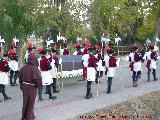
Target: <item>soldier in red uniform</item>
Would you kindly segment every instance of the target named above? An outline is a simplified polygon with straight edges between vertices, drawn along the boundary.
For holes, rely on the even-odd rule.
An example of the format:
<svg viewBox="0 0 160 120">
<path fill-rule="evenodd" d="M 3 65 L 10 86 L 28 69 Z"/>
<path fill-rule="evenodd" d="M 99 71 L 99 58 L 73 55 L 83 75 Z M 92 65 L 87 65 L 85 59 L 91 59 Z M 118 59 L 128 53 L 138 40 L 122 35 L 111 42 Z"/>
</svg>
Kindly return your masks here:
<svg viewBox="0 0 160 120">
<path fill-rule="evenodd" d="M 9 84 L 8 83 L 8 76 L 7 72 L 9 72 L 9 68 L 10 70 L 7 60 L 7 55 L 8 57 L 7 53 L 4 53 L 3 56 L 0 61 L 0 77 L 1 75 L 0 80 L 0 93 L 2 93 L 4 97 L 4 100 L 7 100 L 12 99 L 6 95 L 5 89 L 5 85 Z"/>
<path fill-rule="evenodd" d="M 95 48 L 97 52 L 97 58 L 96 56 L 98 63 L 96 64 L 98 64 L 96 76 L 96 80 L 95 80 L 98 85 L 98 78 L 103 76 L 103 71 L 105 71 L 105 69 L 102 65 L 102 61 L 104 60 L 104 56 L 102 55 L 101 46 L 97 44 L 96 43 Z"/>
<path fill-rule="evenodd" d="M 57 45 L 56 44 L 52 44 L 51 49 L 52 50 L 56 51 L 57 53 Z"/>
<path fill-rule="evenodd" d="M 18 46 L 17 47 L 15 42 L 12 42 L 11 47 L 11 48 L 8 52 L 10 61 L 9 62 L 9 67 L 11 68 L 10 71 L 10 85 L 12 86 L 16 86 L 17 85 L 16 80 L 17 82 L 18 72 L 18 55 L 16 53 L 16 49 Z M 14 79 L 14 81 L 11 80 Z"/>
<path fill-rule="evenodd" d="M 80 44 L 74 44 L 74 46 L 78 49 L 72 54 L 75 55 L 82 55 L 83 53 L 81 50 L 81 48 Z"/>
<path fill-rule="evenodd" d="M 152 73 L 154 78 L 154 81 L 157 81 L 158 79 L 156 76 L 156 63 L 158 59 L 158 55 L 157 51 L 154 50 L 154 46 L 151 46 L 151 55 L 150 53 L 151 63 L 150 68 L 154 70 L 153 71 Z"/>
<path fill-rule="evenodd" d="M 134 43 L 131 47 L 130 51 L 129 58 L 130 65 L 128 66 L 132 69 L 130 70 L 133 71 L 133 65 L 135 61 L 134 60 L 134 52 L 135 50 L 138 46 L 135 44 Z"/>
<path fill-rule="evenodd" d="M 150 77 L 151 67 L 151 44 L 149 44 L 145 47 L 147 47 L 147 50 L 144 55 L 143 59 L 146 60 L 147 60 L 147 62 L 146 67 L 148 71 L 147 73 L 148 83 L 150 81 Z"/>
<path fill-rule="evenodd" d="M 89 41 L 87 44 L 86 42 L 86 46 L 83 51 L 83 55 L 86 54 L 88 54 L 88 51 L 91 47 L 91 45 Z"/>
<path fill-rule="evenodd" d="M 117 65 L 116 61 L 117 63 L 117 59 L 114 55 L 113 57 L 114 51 L 113 49 L 109 49 L 108 52 L 108 56 L 110 56 L 106 59 L 105 60 L 106 68 L 108 69 L 107 73 L 108 81 L 107 80 L 108 83 L 107 94 L 111 93 L 111 89 L 113 77 L 115 76 L 115 68 Z"/>
<path fill-rule="evenodd" d="M 69 55 L 69 51 L 67 47 L 67 44 L 65 42 L 63 46 L 64 46 L 63 56 L 64 55 Z"/>
<path fill-rule="evenodd" d="M 83 55 L 88 53 L 88 48 L 86 46 L 83 51 Z"/>
<path fill-rule="evenodd" d="M 38 69 L 38 64 L 37 64 L 38 62 L 36 58 L 33 54 L 30 54 L 28 57 L 28 61 L 20 70 L 19 77 L 20 89 L 22 90 L 23 94 L 23 100 L 22 115 L 22 119 L 20 120 L 35 120 L 34 111 L 34 106 L 37 92 L 37 88 L 39 88 L 42 84 L 42 78 L 39 70 Z"/>
<path fill-rule="evenodd" d="M 90 49 L 90 46 L 88 46 L 85 48 L 83 52 L 83 56 L 82 56 L 82 65 L 83 65 L 83 80 L 86 80 L 87 77 L 87 64 L 89 64 L 87 63 L 88 62 L 88 58 L 89 58 L 89 53 L 88 53 L 88 50 Z M 86 64 L 87 63 L 87 64 Z"/>
<path fill-rule="evenodd" d="M 93 55 L 93 51 L 91 49 L 90 52 L 88 60 L 87 73 L 87 92 L 85 98 L 85 99 L 89 99 L 93 97 L 92 93 L 91 92 L 91 87 L 92 81 L 95 81 L 96 75 L 96 71 L 97 63 L 96 65 L 97 61 L 97 58 Z"/>
<path fill-rule="evenodd" d="M 52 96 L 51 90 L 51 86 L 53 82 L 51 73 L 50 72 L 51 68 L 52 69 L 51 63 L 50 65 L 50 61 L 47 57 L 47 51 L 45 49 L 41 49 L 40 51 L 39 49 L 39 54 L 40 54 L 42 55 L 40 59 L 39 60 L 40 69 L 42 77 L 42 85 L 46 85 L 48 94 L 49 94 L 49 99 L 52 99 L 53 100 L 57 98 L 56 96 Z M 42 96 L 42 92 L 43 86 L 41 86 L 38 90 L 39 97 L 39 101 L 42 101 L 43 100 Z"/>
<path fill-rule="evenodd" d="M 56 89 L 57 77 L 57 73 L 59 64 L 59 60 L 57 56 L 57 50 L 53 48 L 52 47 L 51 52 L 50 60 L 52 68 L 51 72 L 53 81 L 52 85 L 53 89 L 53 93 L 59 93 L 59 90 Z"/>
<path fill-rule="evenodd" d="M 135 46 L 134 49 L 134 58 L 133 71 L 133 77 L 132 75 L 133 81 L 133 87 L 137 87 L 138 85 L 137 84 L 139 77 L 140 79 L 141 73 L 141 63 L 142 57 L 140 52 L 138 52 L 138 46 Z"/>
<path fill-rule="evenodd" d="M 36 48 L 30 41 L 27 45 L 27 50 L 25 56 L 24 60 L 25 58 L 25 62 L 27 62 L 28 57 L 30 54 L 34 54 L 34 49 L 36 49 Z"/>
</svg>

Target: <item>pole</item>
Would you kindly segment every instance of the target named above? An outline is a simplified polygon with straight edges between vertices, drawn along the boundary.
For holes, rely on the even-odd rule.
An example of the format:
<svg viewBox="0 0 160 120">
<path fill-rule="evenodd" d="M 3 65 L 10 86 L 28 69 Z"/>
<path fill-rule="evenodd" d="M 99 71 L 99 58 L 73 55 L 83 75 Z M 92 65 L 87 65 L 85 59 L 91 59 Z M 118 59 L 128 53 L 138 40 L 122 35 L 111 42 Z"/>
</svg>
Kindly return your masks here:
<svg viewBox="0 0 160 120">
<path fill-rule="evenodd" d="M 58 75 L 59 69 L 59 65 L 58 68 L 55 69 L 57 70 L 56 73 L 58 85 L 58 87 L 61 94 L 61 90 L 59 80 Z"/>
<path fill-rule="evenodd" d="M 118 55 L 119 57 L 119 46 L 117 44 L 117 49 Z"/>
<path fill-rule="evenodd" d="M 97 96 L 99 96 L 99 83 L 100 71 L 100 67 L 99 69 L 98 79 L 97 90 Z"/>
<path fill-rule="evenodd" d="M 60 65 L 61 78 L 61 89 L 63 92 L 63 85 L 64 87 L 63 83 L 63 79 L 62 81 L 63 76 L 62 71 L 62 61 Z M 60 46 L 60 57 L 62 60 L 61 55 L 61 43 Z"/>
<path fill-rule="evenodd" d="M 120 74 L 121 86 L 121 88 L 122 92 L 124 87 L 123 86 L 122 74 Z M 121 65 L 119 65 L 120 67 L 120 71 L 123 71 L 121 69 Z"/>
<path fill-rule="evenodd" d="M 120 74 L 121 87 L 122 92 L 123 90 L 123 85 L 122 74 Z M 118 50 L 118 56 L 120 60 L 119 51 L 119 46 L 117 46 Z M 119 64 L 120 69 L 120 73 L 122 70 L 121 69 L 121 65 Z M 123 51 L 123 48 L 122 49 Z M 119 60 L 119 62 L 120 62 L 120 61 Z"/>
<path fill-rule="evenodd" d="M 100 79 L 99 81 L 100 77 L 100 67 L 99 69 L 98 79 L 97 90 L 97 96 L 99 96 L 99 85 Z M 101 49 L 101 58 L 102 56 L 102 47 Z"/>
</svg>

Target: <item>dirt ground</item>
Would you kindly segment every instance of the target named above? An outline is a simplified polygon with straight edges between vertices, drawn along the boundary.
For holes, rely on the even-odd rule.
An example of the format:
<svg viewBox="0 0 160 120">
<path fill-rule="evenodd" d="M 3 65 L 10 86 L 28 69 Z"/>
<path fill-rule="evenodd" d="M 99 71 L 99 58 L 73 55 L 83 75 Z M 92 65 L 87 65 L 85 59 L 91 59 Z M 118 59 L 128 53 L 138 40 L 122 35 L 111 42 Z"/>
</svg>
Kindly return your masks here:
<svg viewBox="0 0 160 120">
<path fill-rule="evenodd" d="M 73 119 L 76 120 L 83 120 L 81 119 L 90 120 L 160 120 L 160 91 L 156 92 L 155 92 L 138 97 L 133 98 L 126 101 L 120 104 L 113 106 L 109 107 L 111 108 L 106 108 L 94 111 L 93 112 L 82 115 L 75 118 Z"/>
</svg>

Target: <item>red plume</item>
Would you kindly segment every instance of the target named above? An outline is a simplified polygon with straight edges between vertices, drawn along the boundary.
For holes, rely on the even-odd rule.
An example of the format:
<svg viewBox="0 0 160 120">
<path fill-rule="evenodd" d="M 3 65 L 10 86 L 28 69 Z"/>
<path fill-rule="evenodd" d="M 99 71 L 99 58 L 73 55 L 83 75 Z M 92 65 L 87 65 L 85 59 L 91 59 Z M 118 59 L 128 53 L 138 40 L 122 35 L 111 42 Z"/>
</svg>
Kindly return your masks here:
<svg viewBox="0 0 160 120">
<path fill-rule="evenodd" d="M 38 52 L 39 54 L 45 49 L 42 48 L 38 48 Z"/>
<path fill-rule="evenodd" d="M 11 48 L 8 52 L 9 55 L 11 55 L 15 54 L 15 51 L 12 49 Z"/>
<path fill-rule="evenodd" d="M 96 49 L 100 49 L 100 46 L 96 44 L 95 47 Z"/>
<path fill-rule="evenodd" d="M 73 46 L 77 47 L 81 45 L 79 43 L 75 43 Z"/>
<path fill-rule="evenodd" d="M 31 42 L 30 41 L 27 45 L 27 48 L 32 48 L 33 46 Z"/>
</svg>

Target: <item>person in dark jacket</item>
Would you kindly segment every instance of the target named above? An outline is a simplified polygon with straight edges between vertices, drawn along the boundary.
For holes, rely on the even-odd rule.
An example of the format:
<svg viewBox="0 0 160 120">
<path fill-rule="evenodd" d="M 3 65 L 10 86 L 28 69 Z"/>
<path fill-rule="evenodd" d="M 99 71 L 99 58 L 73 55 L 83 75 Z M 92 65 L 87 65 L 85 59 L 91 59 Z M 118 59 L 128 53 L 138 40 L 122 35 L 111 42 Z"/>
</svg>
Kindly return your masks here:
<svg viewBox="0 0 160 120">
<path fill-rule="evenodd" d="M 32 54 L 28 56 L 28 61 L 20 70 L 19 77 L 20 89 L 22 90 L 23 94 L 23 100 L 22 115 L 22 119 L 20 120 L 33 120 L 35 119 L 34 112 L 34 106 L 37 92 L 37 88 L 39 88 L 42 84 L 42 78 L 40 72 L 38 68 L 38 64 L 37 64 L 38 62 L 36 57 Z"/>
</svg>

